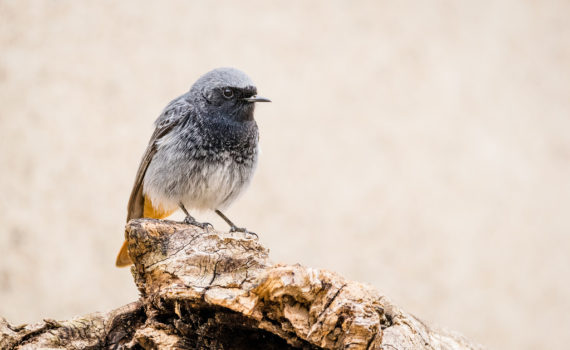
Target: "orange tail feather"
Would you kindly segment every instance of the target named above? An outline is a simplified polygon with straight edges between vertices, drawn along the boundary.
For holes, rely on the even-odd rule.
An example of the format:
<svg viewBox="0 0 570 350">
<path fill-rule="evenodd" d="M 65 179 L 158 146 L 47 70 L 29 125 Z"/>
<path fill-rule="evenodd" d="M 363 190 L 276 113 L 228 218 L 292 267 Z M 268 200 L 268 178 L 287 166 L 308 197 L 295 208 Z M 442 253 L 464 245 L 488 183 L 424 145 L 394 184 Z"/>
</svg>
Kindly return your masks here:
<svg viewBox="0 0 570 350">
<path fill-rule="evenodd" d="M 116 261 L 116 266 L 119 267 L 125 267 L 130 265 L 133 263 L 128 253 L 128 242 L 125 240 L 118 254 Z"/>
<path fill-rule="evenodd" d="M 155 208 L 149 198 L 146 195 L 144 198 L 144 208 L 143 217 L 146 218 L 162 219 L 168 217 L 177 210 L 165 210 L 161 207 Z M 116 261 L 116 267 L 125 267 L 130 265 L 133 263 L 128 253 L 128 244 L 126 240 L 125 240 L 118 254 Z"/>
</svg>

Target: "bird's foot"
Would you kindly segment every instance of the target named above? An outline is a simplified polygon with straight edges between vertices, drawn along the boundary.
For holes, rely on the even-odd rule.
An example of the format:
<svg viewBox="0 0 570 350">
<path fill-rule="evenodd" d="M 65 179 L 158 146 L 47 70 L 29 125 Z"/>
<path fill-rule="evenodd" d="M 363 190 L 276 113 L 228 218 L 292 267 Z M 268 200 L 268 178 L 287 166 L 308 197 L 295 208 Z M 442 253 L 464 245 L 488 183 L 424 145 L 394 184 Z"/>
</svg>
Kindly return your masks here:
<svg viewBox="0 0 570 350">
<path fill-rule="evenodd" d="M 249 231 L 245 228 L 240 228 L 235 226 L 231 226 L 229 232 L 242 232 L 251 235 L 256 236 L 254 237 L 258 238 L 258 235 L 254 232 Z"/>
<path fill-rule="evenodd" d="M 192 216 L 189 215 L 184 218 L 183 223 L 199 227 L 208 231 L 209 228 L 213 229 L 213 225 L 207 222 L 202 223 L 195 220 Z"/>
</svg>

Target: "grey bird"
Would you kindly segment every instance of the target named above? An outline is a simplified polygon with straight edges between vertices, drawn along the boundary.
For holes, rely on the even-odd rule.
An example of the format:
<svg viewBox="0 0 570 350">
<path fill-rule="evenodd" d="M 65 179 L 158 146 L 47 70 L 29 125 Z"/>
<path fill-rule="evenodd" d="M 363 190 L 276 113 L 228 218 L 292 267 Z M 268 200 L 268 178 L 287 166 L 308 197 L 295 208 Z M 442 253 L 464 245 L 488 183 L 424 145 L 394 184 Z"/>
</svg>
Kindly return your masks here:
<svg viewBox="0 0 570 350">
<path fill-rule="evenodd" d="M 230 227 L 230 231 L 249 232 L 244 228 L 238 227 L 222 213 L 244 190 L 250 182 L 258 161 L 258 128 L 254 118 L 254 107 L 256 102 L 271 102 L 266 98 L 258 96 L 256 86 L 246 74 L 234 68 L 217 68 L 203 75 L 193 84 L 189 91 L 169 103 L 155 122 L 155 128 L 140 164 L 128 204 L 127 221 L 137 218 L 154 218 L 161 219 L 170 215 L 179 208 L 185 213 L 185 223 L 205 228 L 212 227 L 209 223 L 197 222 L 188 210 L 214 210 Z M 117 257 L 116 266 L 120 267 L 132 264 L 125 241 Z"/>
</svg>

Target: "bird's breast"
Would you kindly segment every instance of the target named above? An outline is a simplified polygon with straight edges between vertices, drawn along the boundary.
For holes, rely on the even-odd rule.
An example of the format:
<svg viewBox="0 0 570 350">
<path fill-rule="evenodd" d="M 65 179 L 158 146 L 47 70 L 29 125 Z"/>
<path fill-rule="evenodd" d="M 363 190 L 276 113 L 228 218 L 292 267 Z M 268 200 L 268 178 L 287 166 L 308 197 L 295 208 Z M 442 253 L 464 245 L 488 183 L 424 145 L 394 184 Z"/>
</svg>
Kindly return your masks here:
<svg viewBox="0 0 570 350">
<path fill-rule="evenodd" d="M 143 192 L 150 197 L 153 203 L 164 208 L 177 207 L 179 203 L 183 203 L 187 209 L 224 209 L 240 195 L 250 182 L 256 167 L 258 152 L 257 145 L 253 144 L 249 149 L 241 150 L 228 148 L 224 149 L 211 149 L 194 145 L 190 148 L 173 150 L 159 149 L 150 164 L 145 175 Z"/>
</svg>

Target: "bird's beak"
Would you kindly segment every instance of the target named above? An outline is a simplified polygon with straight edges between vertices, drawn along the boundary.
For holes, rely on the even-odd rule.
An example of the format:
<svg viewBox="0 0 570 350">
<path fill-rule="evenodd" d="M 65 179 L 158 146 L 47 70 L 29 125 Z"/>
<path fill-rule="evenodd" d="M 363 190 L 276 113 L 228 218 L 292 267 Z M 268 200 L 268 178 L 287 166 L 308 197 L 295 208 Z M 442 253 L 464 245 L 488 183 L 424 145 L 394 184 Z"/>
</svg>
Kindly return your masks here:
<svg viewBox="0 0 570 350">
<path fill-rule="evenodd" d="M 267 98 L 261 96 L 255 95 L 253 95 L 253 96 L 241 99 L 248 102 L 271 102 L 271 100 Z"/>
</svg>

